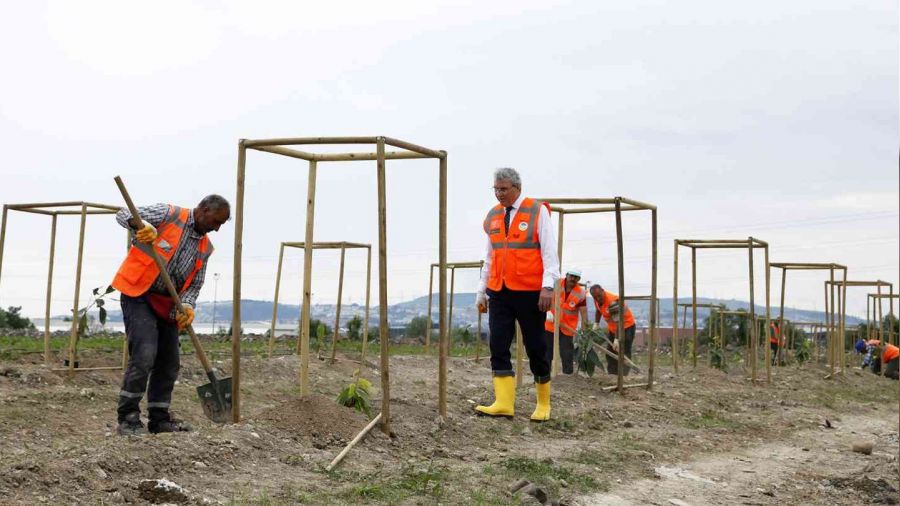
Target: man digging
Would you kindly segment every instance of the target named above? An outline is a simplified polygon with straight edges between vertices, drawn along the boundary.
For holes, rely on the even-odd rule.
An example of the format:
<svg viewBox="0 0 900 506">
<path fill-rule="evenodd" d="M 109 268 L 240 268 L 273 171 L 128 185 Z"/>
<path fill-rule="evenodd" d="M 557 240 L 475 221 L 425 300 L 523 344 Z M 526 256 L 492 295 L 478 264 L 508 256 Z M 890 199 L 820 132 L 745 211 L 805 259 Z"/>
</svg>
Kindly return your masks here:
<svg viewBox="0 0 900 506">
<path fill-rule="evenodd" d="M 173 419 L 169 412 L 172 392 L 179 370 L 179 329 L 190 325 L 194 318 L 194 305 L 204 282 L 207 263 L 213 251 L 207 233 L 219 230 L 220 226 L 230 219 L 230 204 L 220 195 L 208 195 L 193 210 L 166 204 L 157 204 L 137 209 L 144 227 L 135 231 L 133 244 L 111 285 L 121 292 L 121 305 L 128 342 L 129 359 L 118 401 L 118 435 L 138 435 L 145 432 L 140 416 L 140 400 L 147 391 L 148 429 L 151 433 L 190 431 L 190 425 Z M 166 263 L 168 273 L 179 292 L 184 307 L 176 308 L 160 276 L 160 271 L 150 254 L 150 248 L 154 248 Z M 126 208 L 116 214 L 117 223 L 128 229 L 131 214 Z"/>
<path fill-rule="evenodd" d="M 632 359 L 632 346 L 635 336 L 636 327 L 634 317 L 630 309 L 621 301 L 617 295 L 605 290 L 598 283 L 590 286 L 590 293 L 593 299 L 596 311 L 594 329 L 598 329 L 601 316 L 605 319 L 609 332 L 610 342 L 606 349 L 617 354 L 619 346 L 623 346 L 623 353 L 628 359 Z M 607 356 L 607 374 L 612 375 L 618 375 L 618 359 Z M 625 310 L 624 319 L 625 332 L 618 332 L 618 317 L 621 310 Z M 630 368 L 627 364 L 623 364 L 623 374 L 628 375 Z"/>
</svg>

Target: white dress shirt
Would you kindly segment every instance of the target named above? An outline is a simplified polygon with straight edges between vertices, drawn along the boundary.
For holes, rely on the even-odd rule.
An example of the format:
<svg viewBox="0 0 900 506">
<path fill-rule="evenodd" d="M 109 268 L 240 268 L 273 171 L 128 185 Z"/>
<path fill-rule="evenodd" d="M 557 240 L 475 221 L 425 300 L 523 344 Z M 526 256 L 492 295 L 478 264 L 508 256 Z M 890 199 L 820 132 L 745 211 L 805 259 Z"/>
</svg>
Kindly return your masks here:
<svg viewBox="0 0 900 506">
<path fill-rule="evenodd" d="M 557 253 L 557 241 L 555 232 L 550 221 L 550 214 L 546 207 L 541 204 L 539 214 L 538 239 L 540 246 L 543 268 L 542 287 L 554 287 L 556 282 L 559 278 L 559 261 Z M 479 294 L 485 293 L 491 267 L 493 249 L 489 236 L 486 243 L 486 250 L 478 290 Z M 525 197 L 520 194 L 519 198 L 515 201 L 510 212 L 509 222 L 511 225 Z"/>
</svg>

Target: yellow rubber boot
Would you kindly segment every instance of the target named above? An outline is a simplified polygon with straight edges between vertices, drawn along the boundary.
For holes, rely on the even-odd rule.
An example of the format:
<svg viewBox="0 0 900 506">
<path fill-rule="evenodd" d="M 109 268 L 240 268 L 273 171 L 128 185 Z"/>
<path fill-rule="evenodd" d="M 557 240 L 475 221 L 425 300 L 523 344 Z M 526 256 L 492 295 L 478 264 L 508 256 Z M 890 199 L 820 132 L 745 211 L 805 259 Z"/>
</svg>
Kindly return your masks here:
<svg viewBox="0 0 900 506">
<path fill-rule="evenodd" d="M 479 414 L 498 417 L 514 417 L 516 388 L 514 376 L 494 376 L 493 383 L 495 395 L 495 400 L 493 404 L 489 406 L 476 406 L 475 409 Z"/>
<path fill-rule="evenodd" d="M 549 381 L 545 383 L 535 383 L 537 401 L 535 410 L 530 418 L 533 421 L 541 422 L 549 420 L 551 411 L 550 400 L 550 383 Z"/>
</svg>

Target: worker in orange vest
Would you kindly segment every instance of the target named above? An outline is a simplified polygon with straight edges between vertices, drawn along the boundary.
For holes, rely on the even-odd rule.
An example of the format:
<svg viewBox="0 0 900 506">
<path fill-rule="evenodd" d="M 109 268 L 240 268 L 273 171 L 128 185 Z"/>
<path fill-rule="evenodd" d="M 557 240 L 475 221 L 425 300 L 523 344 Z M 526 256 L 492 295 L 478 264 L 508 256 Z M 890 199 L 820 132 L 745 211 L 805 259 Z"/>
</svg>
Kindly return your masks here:
<svg viewBox="0 0 900 506">
<path fill-rule="evenodd" d="M 172 418 L 169 412 L 172 392 L 179 370 L 179 330 L 191 324 L 194 318 L 194 305 L 205 278 L 207 264 L 213 249 L 207 234 L 218 230 L 230 217 L 230 206 L 227 200 L 217 194 L 205 197 L 194 210 L 166 204 L 159 204 L 138 208 L 143 226 L 135 231 L 132 246 L 114 278 L 111 286 L 121 292 L 121 306 L 128 342 L 129 358 L 118 400 L 118 434 L 123 435 L 138 435 L 145 432 L 140 416 L 140 401 L 147 391 L 148 430 L 152 433 L 187 431 L 190 425 Z M 149 253 L 151 248 L 155 249 L 166 263 L 168 273 L 179 292 L 184 307 L 176 308 L 160 276 L 159 269 Z M 116 213 L 116 221 L 123 227 L 130 228 L 131 213 L 125 208 Z"/>
<path fill-rule="evenodd" d="M 778 324 L 778 320 L 773 320 L 770 322 L 769 345 L 770 343 L 772 365 L 778 365 L 778 356 L 779 348 L 783 349 L 785 346 L 785 339 Z"/>
<path fill-rule="evenodd" d="M 593 299 L 596 310 L 594 328 L 598 329 L 601 316 L 605 319 L 609 332 L 610 342 L 606 348 L 617 355 L 619 346 L 623 346 L 623 354 L 631 360 L 632 354 L 632 347 L 635 336 L 636 326 L 634 316 L 628 307 L 620 301 L 618 296 L 605 290 L 598 284 L 593 284 L 590 289 L 590 293 Z M 607 355 L 607 373 L 611 375 L 618 375 L 618 360 Z M 619 312 L 624 310 L 624 324 L 625 328 L 623 332 L 618 332 L 618 324 Z M 624 365 L 623 374 L 627 375 L 631 369 L 628 365 Z"/>
<path fill-rule="evenodd" d="M 519 323 L 536 390 L 536 407 L 530 418 L 538 422 L 550 419 L 550 364 L 547 359 L 546 346 L 543 336 L 547 310 L 551 307 L 554 286 L 559 277 L 559 262 L 556 250 L 556 237 L 550 221 L 549 206 L 521 194 L 521 177 L 515 169 L 502 168 L 495 171 L 493 191 L 498 204 L 489 210 L 482 226 L 487 238 L 486 252 L 476 302 L 479 311 L 489 308 L 490 347 L 495 401 L 490 406 L 477 405 L 475 411 L 482 415 L 513 418 L 515 409 L 516 383 L 512 366 L 510 348 L 515 336 L 515 322 Z"/>
<path fill-rule="evenodd" d="M 578 327 L 579 313 L 581 317 L 582 326 L 588 326 L 586 299 L 587 295 L 583 287 L 578 283 L 581 277 L 581 271 L 571 267 L 566 273 L 565 279 L 558 282 L 559 302 L 562 315 L 559 322 L 559 336 L 560 356 L 563 374 L 571 374 L 575 371 L 573 367 L 574 351 L 574 334 Z M 547 349 L 547 360 L 552 363 L 554 352 L 554 329 L 556 314 L 552 304 L 547 313 L 544 336 Z"/>
<path fill-rule="evenodd" d="M 872 363 L 872 372 L 880 375 L 882 366 L 884 366 L 884 376 L 896 380 L 900 377 L 900 348 L 894 345 L 888 343 L 883 346 L 881 353 L 881 360 L 874 360 Z M 881 344 L 880 340 L 871 340 L 867 342 L 867 346 L 871 349 L 877 350 L 878 346 Z"/>
</svg>

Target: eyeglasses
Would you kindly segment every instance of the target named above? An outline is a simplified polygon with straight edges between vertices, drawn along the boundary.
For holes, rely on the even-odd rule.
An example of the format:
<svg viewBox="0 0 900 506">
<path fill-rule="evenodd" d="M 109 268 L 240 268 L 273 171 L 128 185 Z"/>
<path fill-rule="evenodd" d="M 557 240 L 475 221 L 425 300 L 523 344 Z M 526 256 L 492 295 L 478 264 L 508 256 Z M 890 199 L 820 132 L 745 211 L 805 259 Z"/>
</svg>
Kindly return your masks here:
<svg viewBox="0 0 900 506">
<path fill-rule="evenodd" d="M 495 194 L 504 194 L 511 190 L 514 187 L 497 188 L 499 187 L 491 187 L 491 188 Z"/>
</svg>

